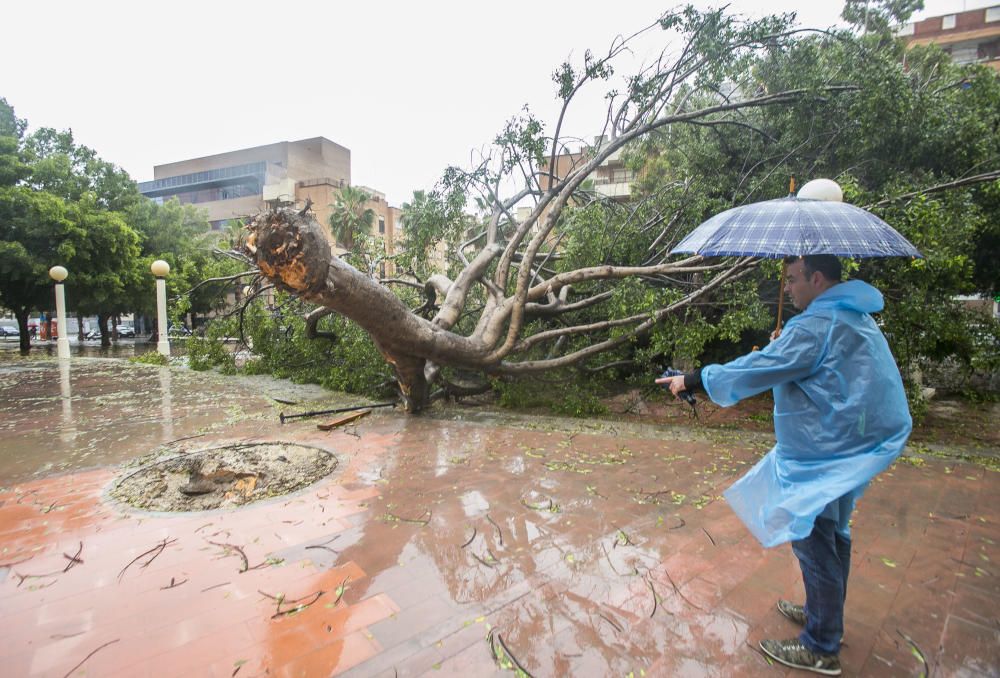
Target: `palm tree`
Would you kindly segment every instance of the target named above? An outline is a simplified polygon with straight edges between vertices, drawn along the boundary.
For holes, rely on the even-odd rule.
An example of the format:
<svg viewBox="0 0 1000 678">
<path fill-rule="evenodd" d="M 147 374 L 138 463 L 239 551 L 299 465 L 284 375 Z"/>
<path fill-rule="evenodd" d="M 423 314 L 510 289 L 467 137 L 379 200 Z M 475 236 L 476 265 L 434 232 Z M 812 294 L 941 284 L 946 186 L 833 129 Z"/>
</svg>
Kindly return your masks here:
<svg viewBox="0 0 1000 678">
<path fill-rule="evenodd" d="M 355 237 L 358 233 L 370 231 L 374 222 L 375 214 L 371 208 L 366 208 L 364 204 L 372 198 L 367 192 L 359 188 L 348 186 L 341 189 L 336 202 L 331 206 L 333 210 L 329 219 L 331 230 L 338 244 L 349 250 L 353 247 Z"/>
</svg>

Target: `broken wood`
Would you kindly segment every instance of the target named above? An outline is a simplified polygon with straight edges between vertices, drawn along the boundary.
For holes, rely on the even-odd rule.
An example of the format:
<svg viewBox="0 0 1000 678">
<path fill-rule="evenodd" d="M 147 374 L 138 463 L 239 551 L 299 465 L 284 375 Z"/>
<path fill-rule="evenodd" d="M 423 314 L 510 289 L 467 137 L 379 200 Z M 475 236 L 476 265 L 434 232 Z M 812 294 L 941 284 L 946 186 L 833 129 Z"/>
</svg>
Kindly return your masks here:
<svg viewBox="0 0 1000 678">
<path fill-rule="evenodd" d="M 317 429 L 324 431 L 329 431 L 348 423 L 352 422 L 365 416 L 371 413 L 371 408 L 347 414 L 337 418 L 329 422 L 321 424 L 317 424 Z"/>
</svg>

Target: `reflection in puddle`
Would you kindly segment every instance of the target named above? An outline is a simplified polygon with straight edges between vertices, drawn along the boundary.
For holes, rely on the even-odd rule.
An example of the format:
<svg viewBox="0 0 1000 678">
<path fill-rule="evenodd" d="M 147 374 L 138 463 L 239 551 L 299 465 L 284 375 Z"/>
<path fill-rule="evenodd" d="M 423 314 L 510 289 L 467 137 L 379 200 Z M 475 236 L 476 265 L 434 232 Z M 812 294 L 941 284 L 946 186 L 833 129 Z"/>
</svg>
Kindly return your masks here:
<svg viewBox="0 0 1000 678">
<path fill-rule="evenodd" d="M 162 438 L 166 440 L 171 440 L 174 436 L 171 385 L 171 373 L 169 368 L 161 367 L 158 375 L 160 387 L 161 399 L 161 416 Z"/>
<path fill-rule="evenodd" d="M 76 437 L 76 430 L 73 418 L 72 409 L 71 372 L 71 362 L 67 359 L 59 359 L 60 393 L 62 404 L 62 416 L 61 425 L 59 433 L 60 439 L 65 445 L 71 445 Z"/>
<path fill-rule="evenodd" d="M 136 365 L 123 360 L 73 357 L 69 360 L 23 358 L 12 352 L 0 352 L 0 441 L 0 485 L 37 475 L 116 463 L 144 454 L 176 438 L 192 435 L 264 412 L 271 413 L 267 401 L 245 382 L 180 369 Z"/>
</svg>

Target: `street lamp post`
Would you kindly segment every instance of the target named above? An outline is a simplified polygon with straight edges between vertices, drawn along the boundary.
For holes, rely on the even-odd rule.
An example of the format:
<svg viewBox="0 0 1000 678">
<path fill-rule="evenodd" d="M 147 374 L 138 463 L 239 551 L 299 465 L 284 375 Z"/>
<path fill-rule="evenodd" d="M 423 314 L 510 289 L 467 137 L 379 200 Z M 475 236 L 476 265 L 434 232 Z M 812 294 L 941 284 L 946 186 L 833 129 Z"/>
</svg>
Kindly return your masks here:
<svg viewBox="0 0 1000 678">
<path fill-rule="evenodd" d="M 68 276 L 68 272 L 66 268 L 61 266 L 55 266 L 49 269 L 49 275 L 55 282 L 55 292 L 57 316 L 57 330 L 58 334 L 57 347 L 57 355 L 59 359 L 69 359 L 70 353 L 66 320 L 64 287 L 62 282 Z"/>
<path fill-rule="evenodd" d="M 169 273 L 170 267 L 166 261 L 160 260 L 156 260 L 151 265 L 151 270 L 156 278 L 157 314 L 157 321 L 159 338 L 157 346 L 158 353 L 169 357 L 170 351 L 168 336 L 166 305 L 165 278 Z"/>
</svg>

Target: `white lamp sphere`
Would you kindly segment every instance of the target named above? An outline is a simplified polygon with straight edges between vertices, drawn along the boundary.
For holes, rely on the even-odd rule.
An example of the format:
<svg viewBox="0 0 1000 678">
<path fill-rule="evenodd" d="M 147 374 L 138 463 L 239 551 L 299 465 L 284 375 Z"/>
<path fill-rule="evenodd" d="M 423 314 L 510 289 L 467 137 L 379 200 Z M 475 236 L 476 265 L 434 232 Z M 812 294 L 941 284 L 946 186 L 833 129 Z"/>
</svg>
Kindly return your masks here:
<svg viewBox="0 0 1000 678">
<path fill-rule="evenodd" d="M 49 273 L 50 277 L 58 283 L 60 283 L 67 278 L 68 272 L 66 268 L 62 266 L 54 266 L 49 269 Z"/>
<path fill-rule="evenodd" d="M 834 181 L 827 179 L 815 179 L 805 184 L 798 192 L 797 197 L 801 199 L 819 200 L 839 202 L 843 202 L 843 192 L 839 185 Z"/>
<path fill-rule="evenodd" d="M 164 277 L 168 275 L 170 270 L 169 264 L 163 260 L 157 260 L 151 263 L 151 272 L 158 277 Z"/>
</svg>

